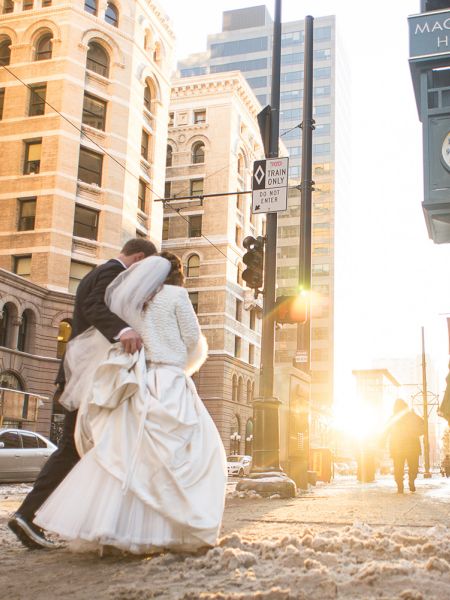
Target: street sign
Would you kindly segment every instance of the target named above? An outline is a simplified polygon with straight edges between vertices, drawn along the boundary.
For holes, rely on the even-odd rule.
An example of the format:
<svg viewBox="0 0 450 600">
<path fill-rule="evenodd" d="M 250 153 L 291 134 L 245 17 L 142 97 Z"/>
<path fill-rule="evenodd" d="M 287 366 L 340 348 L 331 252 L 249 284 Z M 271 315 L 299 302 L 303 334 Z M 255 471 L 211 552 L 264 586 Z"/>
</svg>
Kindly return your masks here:
<svg viewBox="0 0 450 600">
<path fill-rule="evenodd" d="M 252 183 L 252 214 L 287 211 L 288 164 L 289 158 L 285 158 L 275 158 L 257 161 L 254 161 Z"/>
</svg>

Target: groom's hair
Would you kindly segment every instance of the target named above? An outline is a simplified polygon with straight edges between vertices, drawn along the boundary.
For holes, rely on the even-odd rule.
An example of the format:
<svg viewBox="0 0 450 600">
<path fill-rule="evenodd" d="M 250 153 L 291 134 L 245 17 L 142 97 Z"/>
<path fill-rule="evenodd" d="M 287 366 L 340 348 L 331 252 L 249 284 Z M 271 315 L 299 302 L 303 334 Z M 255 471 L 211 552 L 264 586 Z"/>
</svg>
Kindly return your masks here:
<svg viewBox="0 0 450 600">
<path fill-rule="evenodd" d="M 146 257 L 151 256 L 157 253 L 157 249 L 155 245 L 150 241 L 146 239 L 142 238 L 134 238 L 127 241 L 121 250 L 121 254 L 128 256 L 142 252 Z"/>
</svg>

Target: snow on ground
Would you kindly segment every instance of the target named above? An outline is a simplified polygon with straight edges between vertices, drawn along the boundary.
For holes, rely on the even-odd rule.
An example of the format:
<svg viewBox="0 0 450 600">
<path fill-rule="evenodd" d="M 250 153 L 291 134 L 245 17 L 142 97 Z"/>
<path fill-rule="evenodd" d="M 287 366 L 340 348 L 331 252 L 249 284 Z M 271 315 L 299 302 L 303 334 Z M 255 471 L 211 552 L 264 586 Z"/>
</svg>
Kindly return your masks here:
<svg viewBox="0 0 450 600">
<path fill-rule="evenodd" d="M 419 481 L 417 493 L 398 496 L 391 478 L 371 485 L 361 485 L 344 480 L 321 486 L 303 496 L 288 500 L 259 498 L 248 494 L 242 497 L 230 486 L 224 520 L 224 534 L 217 546 L 199 555 L 165 553 L 147 557 L 114 554 L 101 559 L 94 553 L 76 554 L 65 548 L 52 551 L 29 552 L 23 549 L 6 528 L 5 512 L 0 512 L 0 596 L 20 600 L 69 597 L 73 600 L 144 600 L 151 598 L 170 600 L 450 600 L 450 530 L 447 526 L 450 513 L 450 486 L 446 481 Z M 16 505 L 25 491 L 0 486 L 0 508 L 9 503 L 8 494 L 16 495 Z"/>
</svg>

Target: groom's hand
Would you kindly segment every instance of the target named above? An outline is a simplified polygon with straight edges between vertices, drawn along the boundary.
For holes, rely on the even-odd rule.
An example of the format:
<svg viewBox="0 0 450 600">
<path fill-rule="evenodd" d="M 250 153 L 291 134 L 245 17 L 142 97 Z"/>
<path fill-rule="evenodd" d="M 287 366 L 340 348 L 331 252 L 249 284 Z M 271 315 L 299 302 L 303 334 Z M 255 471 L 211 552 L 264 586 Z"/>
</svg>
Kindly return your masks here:
<svg viewBox="0 0 450 600">
<path fill-rule="evenodd" d="M 130 353 L 128 354 L 133 354 L 141 349 L 142 345 L 142 340 L 140 335 L 132 329 L 129 329 L 121 335 L 119 339 L 125 352 Z"/>
</svg>

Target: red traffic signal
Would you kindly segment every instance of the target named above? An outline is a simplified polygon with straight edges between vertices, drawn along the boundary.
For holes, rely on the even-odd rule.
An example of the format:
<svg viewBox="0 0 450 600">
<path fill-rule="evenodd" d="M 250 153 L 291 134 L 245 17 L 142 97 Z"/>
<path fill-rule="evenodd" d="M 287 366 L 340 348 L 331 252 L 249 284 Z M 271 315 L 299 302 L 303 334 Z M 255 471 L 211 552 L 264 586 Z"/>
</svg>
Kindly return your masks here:
<svg viewBox="0 0 450 600">
<path fill-rule="evenodd" d="M 303 324 L 307 322 L 309 310 L 308 309 L 309 299 L 308 295 L 304 293 L 301 293 L 295 296 L 282 296 L 277 299 L 275 305 L 275 321 L 284 324 Z"/>
</svg>

